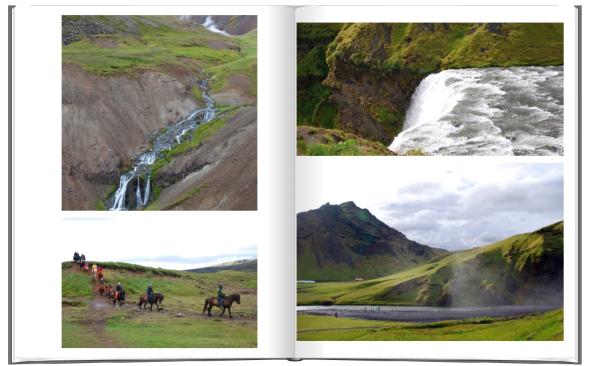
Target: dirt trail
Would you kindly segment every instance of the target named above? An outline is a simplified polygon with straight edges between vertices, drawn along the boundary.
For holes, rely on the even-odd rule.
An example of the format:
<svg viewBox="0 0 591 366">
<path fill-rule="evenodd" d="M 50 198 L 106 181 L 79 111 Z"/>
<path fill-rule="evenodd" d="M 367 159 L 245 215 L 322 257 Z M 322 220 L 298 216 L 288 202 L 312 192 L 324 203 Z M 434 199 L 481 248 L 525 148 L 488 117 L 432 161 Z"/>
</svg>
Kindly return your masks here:
<svg viewBox="0 0 591 366">
<path fill-rule="evenodd" d="M 91 301 L 90 301 L 87 313 L 85 317 L 85 322 L 93 333 L 97 342 L 96 347 L 102 347 L 111 348 L 120 346 L 117 341 L 112 338 L 106 333 L 105 328 L 107 320 L 112 316 L 114 312 L 118 311 L 106 297 L 96 293 Z"/>
</svg>

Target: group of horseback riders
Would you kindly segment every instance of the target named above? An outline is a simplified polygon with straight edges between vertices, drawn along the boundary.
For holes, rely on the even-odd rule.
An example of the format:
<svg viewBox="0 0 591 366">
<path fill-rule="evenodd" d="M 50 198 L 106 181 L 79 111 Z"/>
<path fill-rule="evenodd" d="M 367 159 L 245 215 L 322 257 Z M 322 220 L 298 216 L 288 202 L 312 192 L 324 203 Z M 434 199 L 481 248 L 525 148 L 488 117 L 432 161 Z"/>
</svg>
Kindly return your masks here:
<svg viewBox="0 0 591 366">
<path fill-rule="evenodd" d="M 125 303 L 126 293 L 122 283 L 118 281 L 114 289 L 111 284 L 105 286 L 104 279 L 104 268 L 96 263 L 92 265 L 93 281 L 99 280 L 98 290 L 101 295 L 105 294 L 109 298 L 113 300 L 113 305 L 119 304 L 121 306 Z M 230 309 L 233 302 L 240 304 L 240 294 L 233 294 L 228 297 L 223 293 L 223 285 L 219 284 L 216 298 L 207 298 L 202 312 L 208 311 L 208 315 L 211 316 L 211 307 L 216 306 L 222 310 L 221 317 L 227 310 L 231 319 L 232 317 Z M 154 303 L 160 312 L 160 306 L 164 298 L 162 294 L 154 292 L 152 283 L 148 283 L 145 294 L 140 296 L 139 307 L 141 310 L 142 304 L 146 310 L 146 305 L 150 303 L 150 311 Z M 73 258 L 74 262 L 79 263 L 82 270 L 88 273 L 89 267 L 85 255 L 75 252 Z"/>
</svg>

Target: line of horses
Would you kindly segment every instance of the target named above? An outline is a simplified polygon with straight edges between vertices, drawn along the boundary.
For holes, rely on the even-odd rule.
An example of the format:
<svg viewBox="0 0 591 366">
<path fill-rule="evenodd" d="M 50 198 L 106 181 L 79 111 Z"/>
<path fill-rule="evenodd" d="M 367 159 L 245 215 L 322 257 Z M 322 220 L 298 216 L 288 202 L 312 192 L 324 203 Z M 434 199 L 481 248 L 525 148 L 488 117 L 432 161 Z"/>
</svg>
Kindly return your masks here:
<svg viewBox="0 0 591 366">
<path fill-rule="evenodd" d="M 102 296 L 106 296 L 116 307 L 117 303 L 121 308 L 125 303 L 125 291 L 117 291 L 116 287 L 104 283 L 105 278 L 104 273 L 104 269 L 94 264 L 90 268 L 86 261 L 74 261 L 79 263 L 81 269 L 87 273 L 91 272 L 93 283 L 98 283 L 95 290 Z M 140 296 L 138 304 L 139 309 L 147 310 L 147 305 L 150 305 L 151 312 L 155 304 L 159 312 L 164 299 L 164 295 L 160 293 L 153 293 L 151 298 L 145 293 Z M 231 309 L 233 302 L 240 304 L 240 294 L 232 294 L 224 298 L 222 311 L 219 316 L 222 317 L 227 310 L 230 318 L 232 318 Z M 211 311 L 213 307 L 221 308 L 216 297 L 210 297 L 205 299 L 202 315 L 207 311 L 209 317 L 212 316 Z"/>
</svg>

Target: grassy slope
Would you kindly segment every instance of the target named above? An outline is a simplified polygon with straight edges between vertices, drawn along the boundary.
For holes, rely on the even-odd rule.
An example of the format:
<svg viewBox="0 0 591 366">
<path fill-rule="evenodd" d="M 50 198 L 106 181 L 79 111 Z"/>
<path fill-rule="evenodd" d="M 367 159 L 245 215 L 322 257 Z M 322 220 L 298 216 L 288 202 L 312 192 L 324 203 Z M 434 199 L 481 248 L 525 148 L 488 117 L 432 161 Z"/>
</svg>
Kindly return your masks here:
<svg viewBox="0 0 591 366">
<path fill-rule="evenodd" d="M 380 56 L 376 58 L 376 45 L 373 38 L 377 24 L 363 23 L 347 24 L 327 49 L 326 59 L 330 66 L 336 58 L 358 65 L 384 70 L 403 69 L 424 73 L 429 73 L 452 68 L 489 67 L 494 66 L 502 67 L 532 65 L 563 65 L 563 25 L 559 23 L 503 23 L 499 33 L 490 32 L 485 25 L 468 23 L 434 24 L 432 29 L 426 29 L 424 24 L 410 23 L 393 23 L 389 37 L 384 36 L 384 51 Z"/>
<path fill-rule="evenodd" d="M 353 134 L 333 129 L 318 128 L 307 126 L 298 126 L 297 155 L 321 156 L 325 155 L 340 156 L 377 155 L 394 155 L 394 153 L 381 144 L 376 142 L 363 139 Z"/>
<path fill-rule="evenodd" d="M 547 233 L 536 232 L 516 235 L 496 243 L 481 247 L 453 253 L 440 259 L 436 259 L 407 270 L 373 280 L 349 282 L 298 283 L 297 303 L 301 305 L 329 303 L 344 304 L 388 304 L 411 305 L 417 304 L 436 305 L 451 305 L 440 300 L 452 297 L 453 305 L 465 305 L 486 304 L 492 300 L 488 297 L 491 292 L 514 302 L 521 301 L 507 287 L 507 278 L 519 273 L 528 264 L 534 263 L 544 256 L 555 256 L 562 259 L 563 237 L 562 239 L 563 223 L 559 222 L 548 227 L 554 229 Z"/>
<path fill-rule="evenodd" d="M 155 292 L 162 292 L 165 297 L 163 304 L 168 313 L 138 313 L 126 308 L 115 312 L 108 318 L 103 330 L 116 344 L 126 347 L 256 347 L 256 296 L 257 276 L 256 272 L 223 271 L 215 273 L 192 273 L 183 271 L 165 270 L 122 263 L 103 263 L 105 267 L 105 278 L 107 283 L 121 282 L 126 289 L 128 302 L 135 305 L 149 282 L 153 284 Z M 94 310 L 88 304 L 95 294 L 89 275 L 70 267 L 71 262 L 65 262 L 62 272 L 62 303 L 74 306 L 62 306 L 62 337 L 63 347 L 96 347 L 96 341 L 91 337 L 86 337 L 88 316 Z M 227 293 L 241 293 L 241 305 L 236 304 L 232 307 L 234 319 L 205 318 L 201 314 L 204 298 L 214 296 L 218 283 L 223 283 Z M 224 333 L 224 340 L 212 335 Z M 173 313 L 182 312 L 184 317 L 175 317 Z M 212 310 L 213 316 L 220 313 L 216 310 Z"/>
<path fill-rule="evenodd" d="M 226 37 L 211 32 L 202 27 L 185 27 L 173 17 L 165 16 L 136 16 L 132 18 L 137 27 L 137 34 L 126 31 L 125 25 L 115 17 L 95 16 L 95 21 L 113 26 L 120 31 L 113 34 L 101 34 L 62 46 L 62 61 L 77 64 L 87 71 L 103 75 L 132 74 L 139 70 L 153 69 L 158 70 L 171 66 L 186 68 L 195 72 L 203 71 L 212 78 L 212 91 L 223 89 L 229 76 L 236 74 L 248 75 L 251 79 L 251 93 L 256 96 L 256 48 L 257 32 L 253 31 L 241 36 Z M 234 48 L 218 48 L 211 46 L 215 41 L 230 45 Z"/>
<path fill-rule="evenodd" d="M 329 316 L 298 315 L 298 341 L 381 341 L 388 340 L 411 341 L 448 341 L 452 340 L 463 341 L 521 341 L 525 340 L 546 341 L 558 341 L 563 340 L 563 310 L 556 310 L 545 313 L 532 315 L 519 318 L 507 318 L 495 319 L 485 318 L 469 319 L 462 321 L 448 321 L 432 323 L 405 323 L 367 320 L 348 318 L 337 318 Z"/>
</svg>

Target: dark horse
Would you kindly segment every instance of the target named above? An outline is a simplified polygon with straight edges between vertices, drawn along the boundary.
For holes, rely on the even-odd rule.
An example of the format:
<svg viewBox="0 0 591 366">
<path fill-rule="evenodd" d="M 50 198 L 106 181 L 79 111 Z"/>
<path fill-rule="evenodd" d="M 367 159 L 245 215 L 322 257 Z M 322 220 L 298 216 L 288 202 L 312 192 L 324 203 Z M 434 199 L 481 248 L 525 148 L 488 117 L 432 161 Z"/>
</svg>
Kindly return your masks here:
<svg viewBox="0 0 591 366">
<path fill-rule="evenodd" d="M 152 308 L 155 303 L 159 312 L 160 310 L 159 304 L 160 305 L 161 305 L 164 298 L 164 296 L 160 293 L 153 293 L 151 301 L 149 301 L 148 296 L 148 295 L 144 293 L 144 294 L 140 296 L 139 304 L 138 305 L 141 310 L 142 305 L 144 306 L 144 310 L 146 310 L 146 306 L 149 302 L 150 306 L 150 311 L 152 311 Z"/>
<path fill-rule="evenodd" d="M 114 307 L 118 303 L 120 307 L 125 303 L 125 292 L 123 291 L 114 291 L 112 299 Z"/>
<path fill-rule="evenodd" d="M 230 308 L 231 308 L 233 302 L 240 304 L 240 294 L 233 294 L 228 296 L 224 297 L 223 301 L 224 305 L 223 310 L 220 315 L 220 318 L 224 314 L 227 308 L 230 318 L 232 318 L 231 312 Z M 219 305 L 216 297 L 210 297 L 205 300 L 205 304 L 203 310 L 203 314 L 207 309 L 208 313 L 208 316 L 211 316 L 211 310 L 213 306 L 219 307 Z"/>
</svg>

